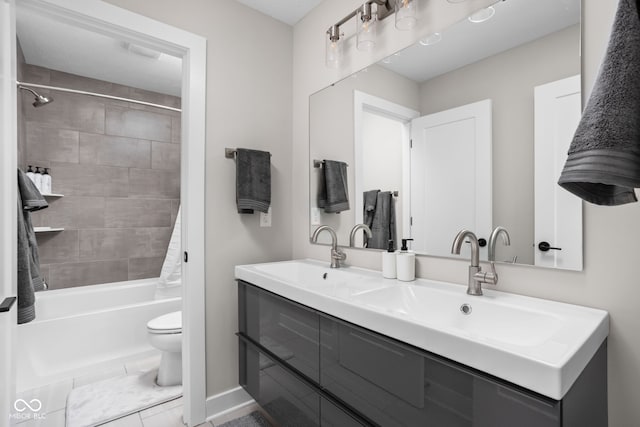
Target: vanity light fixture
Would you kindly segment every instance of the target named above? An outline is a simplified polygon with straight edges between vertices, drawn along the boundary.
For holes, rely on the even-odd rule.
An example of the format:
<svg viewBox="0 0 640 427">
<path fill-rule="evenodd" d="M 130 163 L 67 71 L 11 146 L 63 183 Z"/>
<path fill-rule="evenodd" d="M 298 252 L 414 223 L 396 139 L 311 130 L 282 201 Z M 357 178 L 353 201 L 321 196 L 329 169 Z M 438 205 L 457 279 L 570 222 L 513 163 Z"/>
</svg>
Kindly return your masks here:
<svg viewBox="0 0 640 427">
<path fill-rule="evenodd" d="M 341 38 L 340 30 L 338 25 L 334 25 L 326 32 L 329 36 L 326 41 L 326 66 L 330 68 L 338 68 L 341 64 L 342 60 L 343 46 L 344 42 Z"/>
<path fill-rule="evenodd" d="M 371 3 L 366 3 L 357 11 L 356 28 L 357 40 L 356 45 L 358 50 L 365 51 L 372 51 L 376 43 L 376 33 L 377 25 L 376 16 L 372 14 L 372 7 Z"/>
<path fill-rule="evenodd" d="M 326 65 L 330 68 L 337 68 L 341 65 L 344 39 L 344 33 L 340 32 L 340 27 L 352 18 L 356 16 L 356 46 L 359 51 L 371 51 L 375 46 L 376 40 L 377 22 L 395 13 L 395 27 L 401 30 L 409 30 L 415 27 L 417 23 L 417 0 L 366 0 L 361 6 L 330 27 L 326 32 Z M 374 13 L 373 4 L 377 5 Z"/>
<path fill-rule="evenodd" d="M 411 30 L 416 26 L 417 22 L 417 0 L 396 0 L 395 7 L 395 25 L 397 29 L 402 30 Z"/>
<path fill-rule="evenodd" d="M 474 13 L 468 17 L 468 20 L 473 23 L 481 23 L 486 21 L 490 19 L 494 16 L 495 12 L 495 8 L 491 6 L 480 10 Z"/>
</svg>

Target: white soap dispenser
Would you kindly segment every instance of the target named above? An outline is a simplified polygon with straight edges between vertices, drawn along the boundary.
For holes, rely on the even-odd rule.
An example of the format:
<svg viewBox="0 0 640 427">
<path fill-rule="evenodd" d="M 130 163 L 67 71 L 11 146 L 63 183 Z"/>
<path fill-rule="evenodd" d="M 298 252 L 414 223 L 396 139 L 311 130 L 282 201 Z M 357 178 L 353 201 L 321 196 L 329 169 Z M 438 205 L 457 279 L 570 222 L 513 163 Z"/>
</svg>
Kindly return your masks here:
<svg viewBox="0 0 640 427">
<path fill-rule="evenodd" d="M 397 279 L 401 281 L 411 281 L 415 280 L 415 253 L 408 250 L 407 242 L 414 239 L 402 239 L 402 246 L 399 252 L 397 252 L 396 266 L 397 272 Z"/>
<path fill-rule="evenodd" d="M 40 169 L 40 167 L 36 166 L 36 170 L 34 174 L 34 183 L 39 192 L 42 192 L 42 173 Z"/>
<path fill-rule="evenodd" d="M 44 168 L 44 172 L 42 176 L 42 188 L 41 192 L 44 194 L 51 194 L 52 192 L 52 180 L 50 175 L 48 172 L 48 168 Z"/>
<path fill-rule="evenodd" d="M 382 252 L 382 276 L 385 278 L 394 279 L 397 277 L 396 268 L 396 261 L 397 257 L 394 246 L 394 241 L 389 239 L 388 243 L 388 247 L 387 251 Z"/>
</svg>

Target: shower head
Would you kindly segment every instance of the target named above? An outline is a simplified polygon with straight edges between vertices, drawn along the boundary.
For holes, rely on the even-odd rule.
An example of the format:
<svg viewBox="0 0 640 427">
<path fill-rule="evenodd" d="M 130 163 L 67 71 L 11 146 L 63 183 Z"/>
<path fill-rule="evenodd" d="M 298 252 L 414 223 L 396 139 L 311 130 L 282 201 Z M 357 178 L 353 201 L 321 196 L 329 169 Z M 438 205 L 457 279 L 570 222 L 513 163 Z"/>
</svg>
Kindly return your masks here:
<svg viewBox="0 0 640 427">
<path fill-rule="evenodd" d="M 51 97 L 47 97 L 39 94 L 35 91 L 27 87 L 21 85 L 20 84 L 19 89 L 26 90 L 32 93 L 35 97 L 35 99 L 32 105 L 37 108 L 47 104 L 53 102 L 53 98 Z"/>
</svg>

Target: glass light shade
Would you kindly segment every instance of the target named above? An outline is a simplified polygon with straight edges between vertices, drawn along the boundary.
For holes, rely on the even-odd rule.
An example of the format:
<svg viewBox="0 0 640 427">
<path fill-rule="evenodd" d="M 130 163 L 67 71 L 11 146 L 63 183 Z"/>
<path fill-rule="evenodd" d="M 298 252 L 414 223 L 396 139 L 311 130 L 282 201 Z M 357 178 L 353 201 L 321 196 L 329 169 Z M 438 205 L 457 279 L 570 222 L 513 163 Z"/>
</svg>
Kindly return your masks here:
<svg viewBox="0 0 640 427">
<path fill-rule="evenodd" d="M 417 24 L 417 0 L 396 0 L 395 5 L 395 25 L 397 29 L 402 30 L 409 30 L 414 28 Z"/>
<path fill-rule="evenodd" d="M 376 43 L 377 21 L 375 15 L 372 15 L 369 7 L 368 15 L 363 9 L 358 11 L 356 22 L 357 41 L 356 45 L 358 50 L 363 51 L 372 51 Z"/>
<path fill-rule="evenodd" d="M 327 36 L 326 39 L 326 66 L 329 68 L 339 68 L 342 62 L 343 50 L 343 42 L 341 39 L 333 40 Z"/>
</svg>

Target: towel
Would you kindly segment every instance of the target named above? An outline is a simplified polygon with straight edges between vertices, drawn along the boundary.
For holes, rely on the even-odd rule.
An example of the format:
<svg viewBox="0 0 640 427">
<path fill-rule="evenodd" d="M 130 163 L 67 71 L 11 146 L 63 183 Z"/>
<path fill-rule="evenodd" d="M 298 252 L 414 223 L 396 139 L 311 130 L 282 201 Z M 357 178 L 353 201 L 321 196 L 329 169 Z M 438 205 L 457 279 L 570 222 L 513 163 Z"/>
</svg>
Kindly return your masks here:
<svg viewBox="0 0 640 427">
<path fill-rule="evenodd" d="M 376 205 L 371 228 L 372 237 L 366 240 L 366 247 L 378 249 L 388 249 L 388 240 L 393 240 L 395 249 L 397 243 L 395 205 L 395 201 L 390 191 L 377 192 Z"/>
<path fill-rule="evenodd" d="M 342 211 L 349 210 L 349 205 L 347 177 L 347 164 L 343 162 L 330 160 L 324 160 L 319 181 L 318 202 L 318 207 L 323 208 L 326 213 L 338 213 Z"/>
<path fill-rule="evenodd" d="M 271 202 L 271 171 L 270 152 L 237 148 L 236 153 L 236 200 L 238 213 L 252 213 L 256 210 L 260 212 L 267 213 Z"/>
<path fill-rule="evenodd" d="M 370 190 L 363 193 L 363 223 L 368 226 L 370 230 L 372 229 L 376 206 L 377 200 L 377 196 L 380 191 L 379 188 L 375 190 Z M 369 239 L 366 233 L 364 233 L 363 238 L 363 243 L 364 247 L 368 247 L 368 241 Z"/>
<path fill-rule="evenodd" d="M 18 280 L 18 311 L 17 315 L 19 324 L 30 322 L 35 319 L 35 298 L 34 291 L 45 290 L 45 283 L 43 278 L 40 274 L 39 257 L 35 234 L 29 213 L 48 207 L 47 203 L 33 183 L 22 170 L 18 170 L 17 180 L 18 186 L 18 199 L 17 232 L 18 240 L 17 244 L 18 254 L 17 266 Z"/>
<path fill-rule="evenodd" d="M 640 21 L 638 0 L 620 0 L 606 54 L 594 87 L 570 147 L 567 160 L 558 182 L 562 187 L 589 202 L 600 205 L 618 205 L 637 201 L 633 188 L 640 187 Z"/>
</svg>

